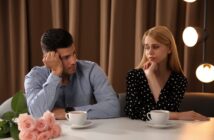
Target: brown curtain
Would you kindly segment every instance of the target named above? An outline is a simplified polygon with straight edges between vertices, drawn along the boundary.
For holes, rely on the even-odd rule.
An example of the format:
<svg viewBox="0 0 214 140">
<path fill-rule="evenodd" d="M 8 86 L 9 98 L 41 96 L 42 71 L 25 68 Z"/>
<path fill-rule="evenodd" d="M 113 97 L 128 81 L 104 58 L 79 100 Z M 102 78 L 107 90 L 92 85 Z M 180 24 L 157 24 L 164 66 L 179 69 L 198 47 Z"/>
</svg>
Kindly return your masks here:
<svg viewBox="0 0 214 140">
<path fill-rule="evenodd" d="M 16 92 L 20 90 L 23 90 L 23 84 L 24 76 L 26 72 L 29 63 L 28 54 L 28 49 L 29 39 L 27 26 L 27 16 L 26 1 L 24 0 L 17 1 L 13 0 L 1 0 L 0 3 L 0 59 L 0 93 L 1 91 L 0 101 L 2 101 L 11 96 Z"/>
<path fill-rule="evenodd" d="M 164 25 L 170 28 L 174 35 L 178 46 L 179 56 L 186 75 L 189 81 L 188 91 L 201 91 L 201 83 L 195 78 L 195 70 L 202 61 L 202 49 L 200 43 L 193 48 L 189 48 L 185 47 L 182 41 L 182 31 L 188 25 L 197 26 L 202 27 L 203 15 L 203 0 L 199 0 L 194 3 L 188 4 L 181 0 L 18 0 L 1 0 L 0 3 L 0 67 L 0 102 L 15 94 L 15 92 L 24 89 L 23 84 L 25 75 L 34 65 L 42 65 L 42 55 L 40 45 L 40 38 L 42 33 L 49 28 L 65 28 L 73 35 L 78 52 L 79 59 L 85 59 L 97 62 L 103 69 L 106 73 L 110 81 L 117 92 L 125 92 L 126 73 L 138 64 L 141 59 L 143 51 L 141 44 L 141 39 L 144 32 L 149 28 L 156 25 Z M 207 28 L 209 35 L 207 40 L 206 57 L 207 62 L 214 64 L 214 58 L 212 45 L 214 40 L 211 33 L 214 32 L 212 13 L 212 9 L 214 4 L 213 0 L 208 0 L 207 17 Z M 213 82 L 205 85 L 205 92 L 213 92 L 214 88 Z"/>
</svg>

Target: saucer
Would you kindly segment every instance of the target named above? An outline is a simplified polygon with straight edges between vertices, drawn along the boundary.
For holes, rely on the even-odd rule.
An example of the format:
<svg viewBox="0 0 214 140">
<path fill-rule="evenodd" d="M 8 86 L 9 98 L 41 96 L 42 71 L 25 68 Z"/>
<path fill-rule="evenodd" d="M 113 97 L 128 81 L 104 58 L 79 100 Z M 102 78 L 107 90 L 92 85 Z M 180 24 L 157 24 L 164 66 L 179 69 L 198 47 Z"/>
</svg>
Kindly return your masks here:
<svg viewBox="0 0 214 140">
<path fill-rule="evenodd" d="M 88 120 L 84 123 L 86 124 L 81 125 L 77 125 L 73 124 L 72 123 L 71 128 L 80 129 L 81 128 L 85 128 L 89 127 L 93 125 L 93 122 Z"/>
<path fill-rule="evenodd" d="M 162 124 L 158 124 L 148 121 L 146 121 L 146 125 L 151 127 L 158 128 L 164 128 L 173 127 L 177 124 L 171 121 L 166 122 L 168 123 Z"/>
</svg>

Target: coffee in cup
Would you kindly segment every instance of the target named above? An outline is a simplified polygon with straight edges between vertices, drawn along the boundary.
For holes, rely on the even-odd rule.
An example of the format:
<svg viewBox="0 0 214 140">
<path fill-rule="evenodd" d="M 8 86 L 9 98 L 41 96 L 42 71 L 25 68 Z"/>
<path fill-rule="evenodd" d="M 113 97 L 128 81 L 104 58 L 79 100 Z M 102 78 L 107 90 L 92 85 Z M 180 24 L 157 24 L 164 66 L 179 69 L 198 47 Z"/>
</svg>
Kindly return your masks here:
<svg viewBox="0 0 214 140">
<path fill-rule="evenodd" d="M 151 123 L 160 124 L 166 124 L 168 122 L 169 118 L 169 111 L 167 110 L 153 110 L 147 113 L 147 117 Z"/>
<path fill-rule="evenodd" d="M 87 119 L 87 112 L 85 111 L 72 111 L 70 112 L 69 112 L 65 114 L 65 118 L 70 122 L 71 122 L 72 125 L 84 125 Z"/>
</svg>

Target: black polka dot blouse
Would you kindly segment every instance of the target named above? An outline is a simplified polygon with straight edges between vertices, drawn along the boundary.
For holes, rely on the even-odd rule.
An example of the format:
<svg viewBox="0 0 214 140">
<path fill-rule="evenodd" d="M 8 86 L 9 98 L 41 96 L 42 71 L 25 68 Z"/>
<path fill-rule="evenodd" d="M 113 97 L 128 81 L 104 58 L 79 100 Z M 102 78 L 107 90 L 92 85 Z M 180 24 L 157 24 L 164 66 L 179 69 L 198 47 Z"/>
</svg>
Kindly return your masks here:
<svg viewBox="0 0 214 140">
<path fill-rule="evenodd" d="M 162 109 L 171 111 L 176 112 L 178 112 L 181 101 L 183 98 L 187 85 L 187 80 L 184 76 L 183 74 L 174 72 L 171 73 L 166 83 L 161 91 L 158 101 L 156 102 L 149 86 L 148 83 L 146 76 L 143 70 L 141 69 L 134 69 L 129 72 L 128 71 L 127 80 L 127 92 L 126 99 L 125 112 L 128 117 L 132 119 L 136 119 L 147 120 L 146 114 L 152 110 L 157 109 Z"/>
</svg>

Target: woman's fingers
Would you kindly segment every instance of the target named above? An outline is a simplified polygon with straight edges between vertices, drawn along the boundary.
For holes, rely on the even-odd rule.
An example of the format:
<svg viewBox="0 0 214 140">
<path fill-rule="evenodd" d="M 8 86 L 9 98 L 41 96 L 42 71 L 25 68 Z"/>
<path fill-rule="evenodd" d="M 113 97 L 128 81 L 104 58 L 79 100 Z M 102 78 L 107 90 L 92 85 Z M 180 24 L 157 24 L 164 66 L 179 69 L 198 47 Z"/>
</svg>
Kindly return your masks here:
<svg viewBox="0 0 214 140">
<path fill-rule="evenodd" d="M 151 65 L 151 62 L 149 61 L 145 63 L 143 67 L 144 70 L 148 69 Z"/>
<path fill-rule="evenodd" d="M 192 120 L 206 121 L 210 119 L 209 118 L 201 114 L 194 111 L 191 111 L 189 112 Z"/>
<path fill-rule="evenodd" d="M 206 121 L 210 119 L 209 118 L 201 114 L 195 112 L 195 116 L 194 120 Z"/>
</svg>

